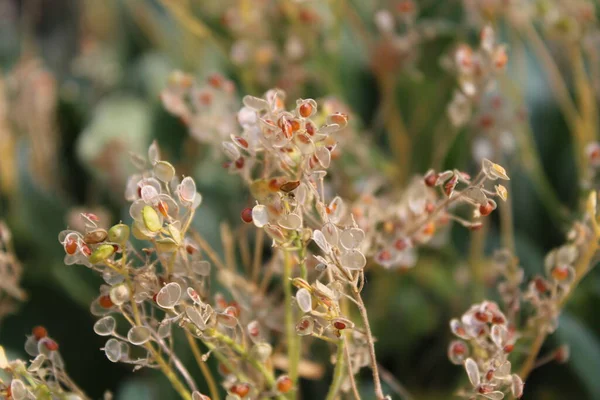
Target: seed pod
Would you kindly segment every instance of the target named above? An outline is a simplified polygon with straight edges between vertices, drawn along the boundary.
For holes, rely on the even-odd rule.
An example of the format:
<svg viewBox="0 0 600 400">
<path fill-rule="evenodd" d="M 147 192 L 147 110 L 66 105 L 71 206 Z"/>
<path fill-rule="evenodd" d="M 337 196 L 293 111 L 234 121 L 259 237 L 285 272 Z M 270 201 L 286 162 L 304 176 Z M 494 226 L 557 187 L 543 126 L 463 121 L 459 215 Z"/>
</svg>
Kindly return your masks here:
<svg viewBox="0 0 600 400">
<path fill-rule="evenodd" d="M 154 208 L 146 205 L 142 210 L 142 217 L 144 225 L 150 232 L 159 232 L 162 228 L 162 219 Z"/>
<path fill-rule="evenodd" d="M 130 233 L 130 229 L 128 225 L 122 224 L 117 224 L 110 228 L 108 232 L 108 238 L 110 241 L 118 243 L 122 245 L 126 243 L 129 238 Z"/>
<path fill-rule="evenodd" d="M 98 247 L 94 251 L 89 257 L 89 262 L 93 264 L 97 264 L 104 261 L 111 256 L 112 256 L 115 251 L 114 246 L 106 244 Z"/>
</svg>

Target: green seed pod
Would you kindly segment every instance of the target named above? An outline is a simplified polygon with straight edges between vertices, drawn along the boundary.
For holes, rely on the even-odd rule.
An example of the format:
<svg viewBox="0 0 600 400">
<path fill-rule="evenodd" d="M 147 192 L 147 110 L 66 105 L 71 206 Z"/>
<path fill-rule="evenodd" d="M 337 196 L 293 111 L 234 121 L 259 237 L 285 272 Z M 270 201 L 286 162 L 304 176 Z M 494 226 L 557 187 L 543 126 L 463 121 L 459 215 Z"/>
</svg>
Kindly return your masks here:
<svg viewBox="0 0 600 400">
<path fill-rule="evenodd" d="M 145 206 L 142 210 L 142 216 L 144 224 L 147 229 L 152 232 L 159 232 L 162 228 L 162 221 L 156 210 L 150 206 Z"/>
<path fill-rule="evenodd" d="M 100 246 L 90 255 L 89 259 L 90 263 L 95 264 L 103 262 L 105 260 L 113 254 L 115 250 L 113 246 L 113 245 L 106 244 Z"/>
<path fill-rule="evenodd" d="M 108 237 L 110 241 L 123 245 L 128 241 L 130 233 L 130 227 L 124 224 L 117 224 L 110 228 L 108 232 Z"/>
</svg>

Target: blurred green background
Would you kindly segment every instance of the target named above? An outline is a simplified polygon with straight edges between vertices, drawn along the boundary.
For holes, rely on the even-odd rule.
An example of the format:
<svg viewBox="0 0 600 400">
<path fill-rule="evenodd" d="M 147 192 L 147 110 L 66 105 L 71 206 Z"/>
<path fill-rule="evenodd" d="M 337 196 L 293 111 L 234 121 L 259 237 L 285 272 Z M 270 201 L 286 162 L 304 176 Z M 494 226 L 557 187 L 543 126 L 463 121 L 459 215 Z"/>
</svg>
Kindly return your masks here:
<svg viewBox="0 0 600 400">
<path fill-rule="evenodd" d="M 179 171 L 194 176 L 205 199 L 194 225 L 219 248 L 218 224 L 225 219 L 236 223 L 239 209 L 247 197 L 237 178 L 228 176 L 206 146 L 193 141 L 183 124 L 162 109 L 159 96 L 172 69 L 182 69 L 201 78 L 218 71 L 236 82 L 238 93 L 259 95 L 272 85 L 291 86 L 291 98 L 336 95 L 352 107 L 365 134 L 389 165 L 402 164 L 390 150 L 385 124 L 380 123 L 381 84 L 375 63 L 384 64 L 389 56 L 378 59 L 360 38 L 355 18 L 374 33 L 373 14 L 379 8 L 393 7 L 394 3 L 367 1 L 290 3 L 326 14 L 327 28 L 309 28 L 314 33 L 312 55 L 298 62 L 307 78 L 297 84 L 276 67 L 265 80 L 254 79 L 255 67 L 233 65 L 227 56 L 235 36 L 221 25 L 226 7 L 240 7 L 239 1 L 80 0 L 0 0 L 0 69 L 4 94 L 0 130 L 0 219 L 6 220 L 13 233 L 16 252 L 24 266 L 23 286 L 29 296 L 16 313 L 0 321 L 0 342 L 13 356 L 26 357 L 22 346 L 33 325 L 44 325 L 58 342 L 72 378 L 94 398 L 100 398 L 105 390 L 112 390 L 118 399 L 172 399 L 168 384 L 153 371 L 144 370 L 134 373 L 126 366 L 109 363 L 100 349 L 105 341 L 93 333 L 88 304 L 97 296 L 100 279 L 84 267 L 62 265 L 63 250 L 57 240 L 58 233 L 73 221 L 78 210 L 96 211 L 114 222 L 129 217 L 123 196 L 128 150 L 142 152 L 154 138 Z M 459 226 L 451 229 L 451 245 L 437 250 L 424 250 L 418 266 L 408 273 L 378 271 L 369 275 L 366 290 L 380 363 L 403 383 L 416 399 L 446 399 L 465 377 L 462 369 L 447 362 L 446 349 L 451 337 L 447 322 L 484 296 L 496 298 L 492 287 L 467 291 L 458 278 L 467 267 L 472 234 Z M 563 242 L 568 225 L 553 200 L 575 211 L 579 195 L 570 134 L 551 94 L 541 66 L 526 44 L 517 45 L 513 31 L 500 20 L 497 25 L 500 38 L 509 42 L 509 53 L 523 51 L 521 70 L 511 61 L 502 90 L 516 106 L 527 108 L 527 123 L 513 129 L 517 148 L 502 155 L 502 164 L 509 170 L 516 247 L 519 258 L 528 275 L 542 272 L 544 253 Z M 405 120 L 411 139 L 410 160 L 403 175 L 426 172 L 439 145 L 447 148 L 441 164 L 473 172 L 478 168 L 471 155 L 476 135 L 471 128 L 452 130 L 444 113 L 456 85 L 455 78 L 440 66 L 439 57 L 461 41 L 476 44 L 476 30 L 466 24 L 461 1 L 419 1 L 419 19 L 439 22 L 439 34 L 419 43 L 415 61 L 391 64 L 393 103 Z M 600 302 L 600 274 L 593 270 L 573 296 L 561 319 L 560 327 L 544 346 L 546 350 L 567 342 L 573 355 L 566 365 L 551 364 L 533 372 L 526 386 L 524 399 L 600 399 L 600 320 L 595 313 Z M 204 35 L 189 30 L 169 3 L 183 4 L 214 33 Z M 501 243 L 495 218 L 487 231 L 486 256 Z M 304 399 L 319 398 L 327 382 L 303 382 Z M 275 46 L 282 46 L 287 31 L 273 27 L 271 34 Z M 337 52 L 323 51 L 334 34 Z M 540 171 L 547 179 L 539 184 Z M 368 383 L 368 370 L 362 371 Z"/>
</svg>

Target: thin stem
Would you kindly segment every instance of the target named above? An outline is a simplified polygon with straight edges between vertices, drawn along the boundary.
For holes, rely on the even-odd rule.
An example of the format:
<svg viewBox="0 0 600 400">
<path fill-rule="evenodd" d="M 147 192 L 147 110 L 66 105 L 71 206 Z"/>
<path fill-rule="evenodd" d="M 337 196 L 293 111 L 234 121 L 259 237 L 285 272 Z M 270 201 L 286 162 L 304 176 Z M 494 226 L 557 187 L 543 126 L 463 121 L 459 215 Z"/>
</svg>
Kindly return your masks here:
<svg viewBox="0 0 600 400">
<path fill-rule="evenodd" d="M 256 235 L 255 242 L 254 255 L 252 269 L 252 281 L 258 282 L 258 279 L 260 271 L 264 241 L 264 229 L 259 229 Z"/>
<path fill-rule="evenodd" d="M 192 400 L 191 395 L 177 376 L 170 366 L 155 349 L 151 342 L 146 342 L 144 346 L 148 349 L 152 356 L 159 366 L 163 373 L 167 378 L 173 387 L 181 397 L 186 400 Z M 135 325 L 142 326 L 140 314 L 137 304 L 133 298 L 134 288 L 129 275 L 125 273 L 126 282 L 130 292 L 130 301 L 134 317 Z"/>
<path fill-rule="evenodd" d="M 408 391 L 401 382 L 400 382 L 393 376 L 391 372 L 380 366 L 381 376 L 384 381 L 389 385 L 391 389 L 399 395 L 404 400 L 414 400 L 414 398 Z"/>
<path fill-rule="evenodd" d="M 293 261 L 289 251 L 283 251 L 284 261 L 284 271 L 283 275 L 285 319 L 288 358 L 289 362 L 289 376 L 295 386 L 297 385 L 298 375 L 298 366 L 300 357 L 300 353 L 298 337 L 296 333 L 292 304 L 292 284 L 291 282 Z"/>
<path fill-rule="evenodd" d="M 558 302 L 557 309 L 561 311 L 569 297 L 569 294 L 573 292 L 576 287 L 590 269 L 590 265 L 598 249 L 598 237 L 594 236 L 593 240 L 583 255 L 579 260 L 575 266 L 575 271 L 576 275 L 568 293 L 566 293 Z M 535 366 L 537 357 L 548 334 L 547 330 L 543 329 L 537 334 L 532 344 L 527 357 L 522 366 L 519 375 L 524 381 L 527 378 Z M 595 219 L 595 213 L 593 213 L 591 218 Z"/>
<path fill-rule="evenodd" d="M 370 361 L 373 376 L 375 396 L 377 400 L 384 400 L 385 398 L 381 384 L 376 357 L 374 343 L 366 308 L 363 301 L 362 297 L 355 287 L 353 293 L 357 303 L 364 326 L 367 342 L 369 347 Z"/>
<path fill-rule="evenodd" d="M 212 399 L 216 400 L 220 400 L 220 396 L 218 388 L 212 373 L 208 367 L 205 361 L 203 361 L 201 352 L 195 339 L 187 330 L 186 333 L 186 337 L 191 349 L 195 359 L 206 381 L 209 388 L 210 394 Z"/>
<path fill-rule="evenodd" d="M 343 335 L 339 340 L 337 344 L 336 363 L 334 370 L 334 376 L 327 395 L 325 400 L 335 400 L 336 396 L 340 389 L 344 376 L 344 368 L 345 364 L 344 360 L 344 356 L 345 340 Z"/>
<path fill-rule="evenodd" d="M 356 400 L 360 400 L 361 399 L 356 382 L 354 375 L 354 372 L 352 367 L 352 363 L 349 350 L 349 346 L 345 345 L 344 348 L 347 370 L 350 383 L 354 399 Z"/>
<path fill-rule="evenodd" d="M 210 336 L 226 345 L 243 359 L 249 362 L 255 370 L 263 376 L 267 385 L 268 389 L 275 389 L 276 381 L 272 373 L 268 370 L 266 366 L 256 359 L 250 356 L 245 349 L 231 338 L 213 329 L 205 331 L 206 336 Z M 286 399 L 279 394 L 276 398 L 282 400 Z"/>
</svg>

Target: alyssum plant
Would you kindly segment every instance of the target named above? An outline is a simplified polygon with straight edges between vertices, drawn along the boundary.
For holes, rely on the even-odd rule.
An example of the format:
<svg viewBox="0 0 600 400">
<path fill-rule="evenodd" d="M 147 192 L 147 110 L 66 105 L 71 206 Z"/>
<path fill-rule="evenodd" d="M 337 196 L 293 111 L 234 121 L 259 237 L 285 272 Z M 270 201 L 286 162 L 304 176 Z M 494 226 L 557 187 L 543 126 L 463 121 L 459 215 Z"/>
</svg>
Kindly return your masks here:
<svg viewBox="0 0 600 400">
<path fill-rule="evenodd" d="M 375 399 L 392 398 L 383 388 L 376 346 L 363 296 L 366 269 L 377 263 L 387 269 L 407 269 L 415 265 L 420 247 L 430 242 L 453 221 L 471 230 L 482 229 L 483 221 L 509 196 L 503 183 L 510 179 L 503 167 L 485 158 L 474 175 L 459 170 L 429 171 L 398 191 L 384 176 L 361 184 L 356 196 L 343 197 L 336 194 L 345 171 L 335 169 L 337 159 L 346 152 L 361 160 L 345 106 L 330 100 L 321 106 L 313 99 L 298 99 L 289 109 L 283 90 L 271 89 L 262 97 L 245 96 L 242 110 L 230 112 L 234 88 L 230 82 L 215 74 L 204 87 L 185 74 L 176 73 L 162 96 L 166 108 L 185 122 L 196 138 L 221 148 L 227 170 L 238 175 L 253 197 L 253 204 L 241 211 L 240 234 L 222 228 L 224 258 L 191 225 L 202 199 L 193 177 L 178 175 L 172 164 L 161 158 L 158 143 L 151 144 L 146 157 L 131 156 L 138 172 L 129 178 L 125 193 L 133 223 L 100 228 L 98 216 L 84 212 L 85 231 L 65 230 L 59 234 L 67 265 L 83 265 L 100 274 L 105 281 L 90 309 L 98 318 L 93 331 L 108 338 L 103 350 L 110 361 L 130 364 L 134 369 L 153 368 L 160 370 L 183 399 L 220 399 L 224 390 L 228 399 L 300 398 L 299 377 L 320 376 L 324 367 L 311 361 L 311 347 L 321 340 L 330 348 L 333 373 L 326 398 L 361 398 L 355 376 L 363 367 L 371 370 Z M 556 329 L 558 316 L 569 295 L 597 259 L 599 230 L 595 192 L 590 192 L 584 217 L 574 224 L 565 245 L 547 254 L 545 274 L 524 282 L 524 273 L 511 250 L 501 249 L 494 258 L 501 303 L 482 299 L 449 325 L 457 339 L 448 346 L 449 361 L 464 366 L 470 385 L 457 393 L 466 399 L 521 397 L 525 380 L 533 368 L 551 360 L 563 360 L 568 356 L 565 348 L 537 358 L 546 336 Z M 10 361 L 0 352 L 0 366 L 11 378 L 0 383 L 0 394 L 11 399 L 84 399 L 88 398 L 67 375 L 58 344 L 41 325 L 27 339 L 25 348 L 33 361 Z M 463 47 L 456 51 L 456 68 L 462 85 L 448 111 L 455 121 L 463 119 L 459 112 L 475 105 L 507 62 L 504 48 L 495 45 L 491 30 L 485 29 L 479 52 Z M 183 345 L 174 342 L 174 330 L 181 330 L 203 376 L 193 376 L 176 353 Z M 234 240 L 251 235 L 255 248 L 242 244 L 237 255 Z M 215 377 L 206 363 L 210 356 L 218 359 L 220 378 Z M 199 393 L 197 380 L 205 380 L 210 393 Z M 215 278 L 227 293 L 213 292 Z M 265 241 L 271 244 L 270 251 L 263 251 Z M 513 352 L 517 345 L 528 350 Z"/>
</svg>

